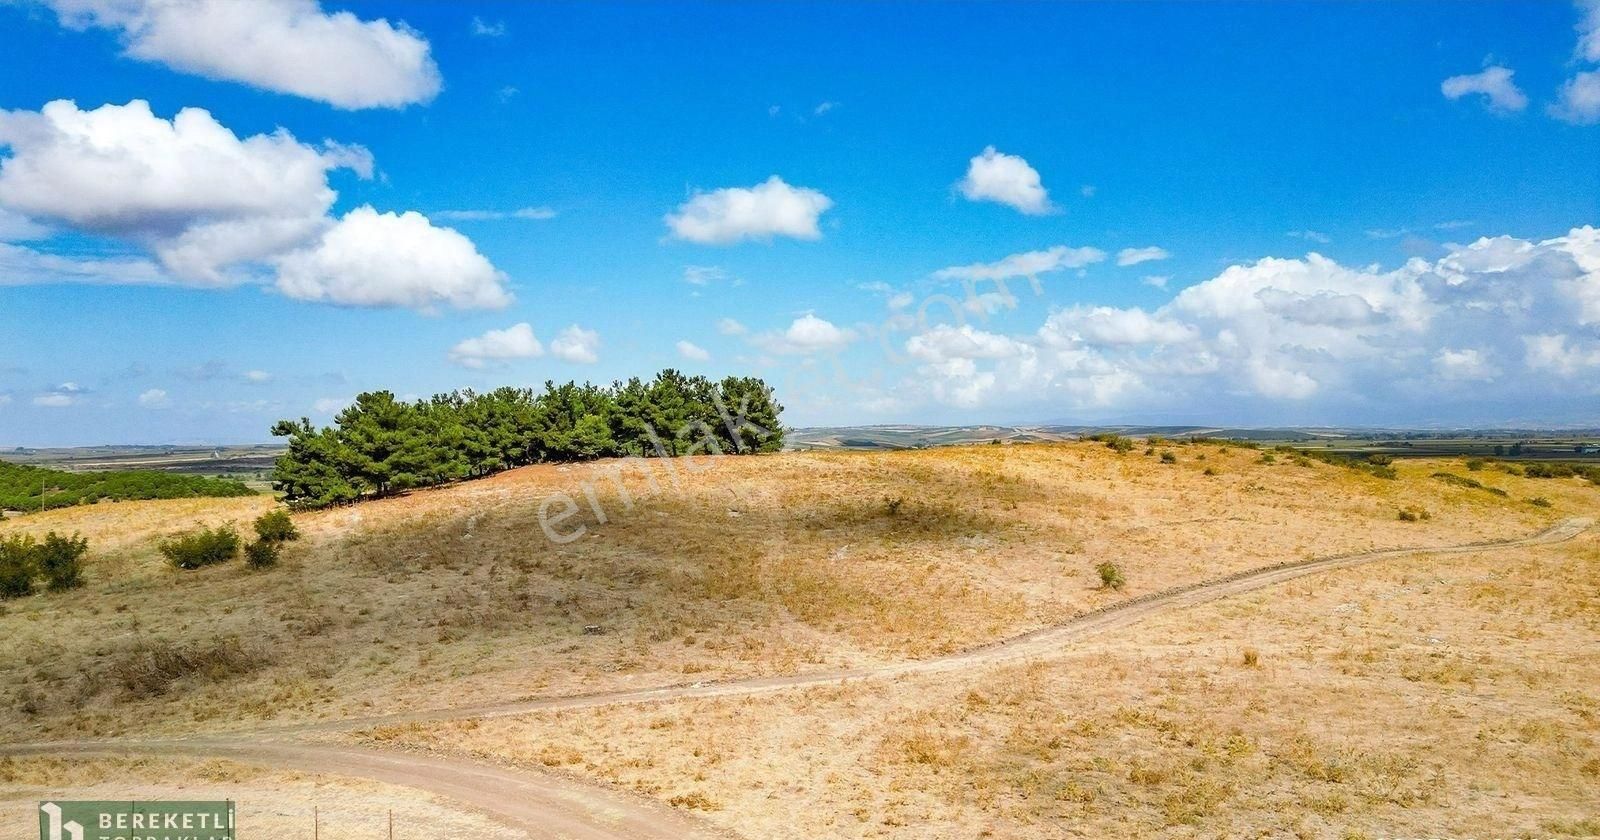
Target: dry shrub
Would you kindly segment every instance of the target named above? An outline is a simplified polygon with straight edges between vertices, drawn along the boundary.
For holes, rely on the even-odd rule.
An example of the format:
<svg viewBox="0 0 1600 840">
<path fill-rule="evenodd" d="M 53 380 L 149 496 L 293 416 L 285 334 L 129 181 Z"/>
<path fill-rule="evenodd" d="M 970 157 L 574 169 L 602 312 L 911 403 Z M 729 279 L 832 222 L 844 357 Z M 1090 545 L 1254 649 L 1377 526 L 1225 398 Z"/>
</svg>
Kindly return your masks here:
<svg viewBox="0 0 1600 840">
<path fill-rule="evenodd" d="M 110 666 L 109 675 L 114 683 L 127 697 L 134 698 L 165 694 L 178 681 L 192 677 L 211 682 L 220 682 L 254 670 L 266 664 L 266 658 L 260 653 L 246 649 L 236 638 L 225 637 L 205 643 L 185 644 L 166 640 L 152 641 L 142 640 Z"/>
</svg>

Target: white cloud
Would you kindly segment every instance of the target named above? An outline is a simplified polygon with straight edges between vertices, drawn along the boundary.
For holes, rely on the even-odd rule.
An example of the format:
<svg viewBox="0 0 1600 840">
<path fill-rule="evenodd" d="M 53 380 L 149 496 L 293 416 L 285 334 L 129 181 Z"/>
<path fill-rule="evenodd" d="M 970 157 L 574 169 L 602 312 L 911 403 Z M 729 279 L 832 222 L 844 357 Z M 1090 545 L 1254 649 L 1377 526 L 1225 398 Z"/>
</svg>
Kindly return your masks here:
<svg viewBox="0 0 1600 840">
<path fill-rule="evenodd" d="M 1571 377 L 1594 370 L 1600 370 L 1600 342 L 1579 340 L 1575 341 L 1563 334 L 1545 334 L 1523 336 L 1526 363 L 1532 370 L 1552 372 L 1563 378 Z"/>
<path fill-rule="evenodd" d="M 941 324 L 908 339 L 905 346 L 908 354 L 920 360 L 935 363 L 946 363 L 953 360 L 996 359 L 1008 358 L 1022 354 L 1026 345 L 1018 341 L 1002 335 L 982 331 L 965 324 L 954 326 Z"/>
<path fill-rule="evenodd" d="M 728 273 L 722 268 L 718 266 L 711 266 L 689 265 L 683 269 L 683 278 L 686 283 L 698 286 L 705 286 L 717 281 L 727 279 Z"/>
<path fill-rule="evenodd" d="M 1440 349 L 1433 359 L 1433 367 L 1436 374 L 1442 379 L 1456 381 L 1487 381 L 1495 378 L 1500 372 L 1489 360 L 1487 352 L 1474 348 L 1455 349 L 1446 347 Z"/>
<path fill-rule="evenodd" d="M 1142 278 L 1141 282 L 1146 285 L 1159 289 L 1165 290 L 1172 277 L 1168 275 L 1148 275 Z"/>
<path fill-rule="evenodd" d="M 1568 122 L 1580 125 L 1588 125 L 1600 122 L 1600 70 L 1576 73 L 1561 89 L 1559 102 L 1551 106 L 1551 114 Z"/>
<path fill-rule="evenodd" d="M 967 173 L 957 186 L 966 198 L 973 201 L 992 201 L 1008 205 L 1026 214 L 1035 215 L 1050 213 L 1055 209 L 1049 200 L 1047 191 L 1042 185 L 1040 175 L 1024 158 L 999 152 L 990 145 L 981 153 L 970 160 Z"/>
<path fill-rule="evenodd" d="M 813 110 L 814 116 L 821 116 L 826 114 L 838 107 L 839 103 L 832 101 L 823 101 L 816 106 Z"/>
<path fill-rule="evenodd" d="M 1095 196 L 1097 189 L 1094 185 L 1085 184 L 1080 189 L 1080 194 L 1085 198 L 1091 198 Z"/>
<path fill-rule="evenodd" d="M 431 311 L 444 304 L 458 309 L 501 308 L 511 303 L 505 276 L 480 254 L 470 240 L 450 228 L 435 227 L 418 212 L 379 213 L 368 205 L 352 210 L 310 247 L 277 258 L 277 289 L 290 298 L 355 306 L 395 306 Z"/>
<path fill-rule="evenodd" d="M 548 220 L 556 217 L 558 212 L 548 207 L 539 206 L 535 207 L 526 207 L 510 211 L 471 209 L 446 210 L 430 213 L 433 218 L 455 221 L 491 221 L 512 219 L 519 220 Z"/>
<path fill-rule="evenodd" d="M 56 408 L 67 407 L 77 404 L 85 392 L 79 385 L 73 382 L 65 382 L 50 390 L 37 395 L 31 400 L 34 406 Z"/>
<path fill-rule="evenodd" d="M 1153 345 L 1182 343 L 1197 338 L 1197 332 L 1194 328 L 1172 319 L 1156 316 L 1137 308 L 1125 309 L 1101 306 L 1076 306 L 1050 315 L 1039 334 L 1052 343 L 1088 343 L 1098 345 Z"/>
<path fill-rule="evenodd" d="M 528 323 L 522 322 L 505 329 L 492 329 L 477 337 L 466 339 L 456 344 L 449 353 L 451 361 L 469 368 L 480 368 L 491 362 L 537 357 L 543 355 L 544 349 Z"/>
<path fill-rule="evenodd" d="M 0 144 L 12 153 L 0 161 L 0 208 L 7 216 L 61 222 L 83 232 L 120 238 L 149 249 L 156 261 L 132 257 L 90 259 L 56 256 L 34 249 L 0 244 L 1 283 L 84 283 L 222 286 L 276 278 L 279 290 L 293 298 L 366 306 L 493 308 L 510 302 L 504 279 L 463 235 L 434 226 L 417 213 L 380 214 L 365 206 L 336 221 L 327 214 L 337 196 L 327 181 L 329 170 L 348 167 L 364 178 L 372 175 L 372 157 L 364 148 L 327 141 L 317 148 L 303 144 L 284 131 L 241 139 L 201 109 L 182 109 L 171 121 L 156 117 L 143 100 L 84 111 L 68 100 L 50 102 L 40 112 L 0 111 Z M 511 214 L 531 218 L 540 208 L 528 208 Z"/>
<path fill-rule="evenodd" d="M 569 362 L 581 364 L 592 364 L 598 362 L 598 352 L 601 342 L 598 332 L 585 329 L 575 324 L 563 329 L 549 345 L 552 355 Z"/>
<path fill-rule="evenodd" d="M 45 238 L 49 236 L 52 231 L 46 226 L 38 223 L 21 214 L 0 207 L 0 243 L 19 242 Z"/>
<path fill-rule="evenodd" d="M 326 397 L 317 399 L 313 404 L 313 411 L 320 415 L 332 415 L 341 411 L 353 402 L 353 398 L 347 397 Z"/>
<path fill-rule="evenodd" d="M 774 174 L 767 181 L 750 188 L 727 188 L 697 193 L 664 219 L 675 238 L 703 244 L 727 245 L 746 239 L 770 240 L 774 235 L 806 240 L 815 240 L 821 237 L 818 221 L 821 214 L 833 206 L 832 200 L 817 190 L 792 187 Z"/>
<path fill-rule="evenodd" d="M 1582 15 L 1576 27 L 1579 37 L 1576 52 L 1578 58 L 1593 63 L 1600 63 L 1600 0 L 1577 0 L 1576 5 Z"/>
<path fill-rule="evenodd" d="M 1528 101 L 1526 95 L 1517 87 L 1513 80 L 1514 71 L 1501 66 L 1491 66 L 1476 74 L 1452 76 L 1441 83 L 1441 92 L 1448 99 L 1457 100 L 1465 96 L 1479 94 L 1485 96 L 1487 107 L 1493 112 L 1508 113 L 1524 110 Z"/>
<path fill-rule="evenodd" d="M 484 21 L 480 16 L 474 16 L 471 21 L 470 30 L 473 35 L 481 37 L 500 37 L 506 34 L 507 30 L 506 24 L 502 21 L 491 23 Z"/>
<path fill-rule="evenodd" d="M 57 100 L 38 111 L 0 111 L 0 146 L 9 146 L 12 156 L 0 163 L 0 206 L 35 218 L 59 221 L 89 232 L 127 238 L 149 246 L 172 275 L 185 282 L 216 285 L 229 281 L 222 271 L 229 264 L 261 259 L 315 236 L 326 223 L 326 214 L 336 195 L 326 182 L 329 170 L 348 166 L 363 175 L 371 175 L 371 155 L 359 147 L 328 144 L 319 149 L 300 143 L 285 131 L 240 139 L 203 110 L 187 107 L 170 120 L 159 119 L 142 100 L 84 111 L 68 100 Z"/>
<path fill-rule="evenodd" d="M 138 396 L 138 402 L 141 406 L 149 408 L 166 408 L 169 404 L 169 399 L 168 394 L 165 390 L 159 389 L 150 389 L 145 391 Z"/>
<path fill-rule="evenodd" d="M 1170 258 L 1169 252 L 1159 246 L 1150 246 L 1141 248 L 1125 248 L 1119 251 L 1116 262 L 1118 266 L 1131 266 L 1146 262 L 1164 260 Z"/>
<path fill-rule="evenodd" d="M 1328 235 L 1314 230 L 1301 230 L 1297 231 L 1289 231 L 1286 235 L 1296 238 L 1300 238 L 1321 244 L 1328 244 L 1332 241 Z"/>
<path fill-rule="evenodd" d="M 152 261 L 141 258 L 71 258 L 44 253 L 30 248 L 0 243 L 0 286 L 73 283 L 108 285 L 171 285 L 174 280 Z"/>
<path fill-rule="evenodd" d="M 830 322 L 808 313 L 793 321 L 787 329 L 781 332 L 760 334 L 754 337 L 756 344 L 769 352 L 784 354 L 807 354 L 838 351 L 854 341 L 857 336 L 853 330 L 838 327 Z"/>
<path fill-rule="evenodd" d="M 1033 334 L 1011 336 L 946 325 L 925 329 L 905 342 L 914 370 L 880 388 L 883 398 L 903 407 L 931 403 L 967 409 L 1059 416 L 1063 411 L 1237 413 L 1234 417 L 1278 416 L 1291 423 L 1329 417 L 1393 421 L 1408 416 L 1457 416 L 1470 421 L 1503 422 L 1530 404 L 1585 420 L 1600 390 L 1592 381 L 1600 369 L 1600 228 L 1582 227 L 1543 242 L 1491 236 L 1449 249 L 1436 261 L 1414 258 L 1394 269 L 1346 266 L 1315 254 L 1302 259 L 1267 259 L 1230 266 L 1214 277 L 1178 292 L 1168 304 L 1154 310 L 1083 305 L 1053 312 Z M 1492 395 L 1471 384 L 1494 381 Z"/>
<path fill-rule="evenodd" d="M 730 318 L 723 318 L 718 321 L 717 326 L 718 332 L 724 335 L 736 336 L 746 334 L 748 330 L 745 325 L 734 319 Z"/>
<path fill-rule="evenodd" d="M 1081 268 L 1104 260 L 1107 254 L 1093 247 L 1070 248 L 1066 246 L 1055 246 L 1050 249 L 1013 254 L 991 263 L 978 263 L 941 269 L 933 274 L 936 279 L 975 281 L 980 280 L 1003 280 L 1022 277 L 1033 277 L 1037 275 L 1073 268 Z"/>
<path fill-rule="evenodd" d="M 365 21 L 348 12 L 325 13 L 315 0 L 46 0 L 67 27 L 79 30 L 94 27 L 119 31 L 129 57 L 165 64 L 173 69 L 214 79 L 240 82 L 262 89 L 305 97 L 345 109 L 399 107 L 431 100 L 440 90 L 441 80 L 427 40 L 403 23 L 393 24 L 384 19 Z"/>
<path fill-rule="evenodd" d="M 711 357 L 709 352 L 703 348 L 686 340 L 681 340 L 676 343 L 676 349 L 680 356 L 691 361 L 708 361 Z"/>
<path fill-rule="evenodd" d="M 270 372 L 259 370 L 250 370 L 243 373 L 243 378 L 248 382 L 254 384 L 261 384 L 272 381 L 274 377 Z"/>
</svg>

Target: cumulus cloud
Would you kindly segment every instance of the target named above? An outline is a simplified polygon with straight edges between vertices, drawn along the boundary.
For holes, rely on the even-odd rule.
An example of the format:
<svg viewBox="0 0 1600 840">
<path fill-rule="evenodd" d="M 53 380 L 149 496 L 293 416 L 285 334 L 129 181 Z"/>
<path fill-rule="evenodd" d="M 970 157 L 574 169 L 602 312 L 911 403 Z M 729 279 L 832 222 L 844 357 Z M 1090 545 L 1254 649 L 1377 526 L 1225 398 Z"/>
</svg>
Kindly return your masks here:
<svg viewBox="0 0 1600 840">
<path fill-rule="evenodd" d="M 1059 245 L 1048 249 L 1013 254 L 991 263 L 979 263 L 945 268 L 933 273 L 936 279 L 976 281 L 981 280 L 1002 280 L 1025 277 L 1074 268 L 1080 268 L 1105 260 L 1106 253 L 1093 247 L 1079 247 L 1075 248 Z"/>
<path fill-rule="evenodd" d="M 681 340 L 675 343 L 676 349 L 680 356 L 687 360 L 700 362 L 707 361 L 711 358 L 710 353 L 703 348 L 693 343 L 686 340 Z"/>
<path fill-rule="evenodd" d="M 764 333 L 754 337 L 755 344 L 769 352 L 784 354 L 809 354 L 839 351 L 858 338 L 853 330 L 839 327 L 808 312 L 793 321 L 788 328 L 780 332 Z"/>
<path fill-rule="evenodd" d="M 1566 82 L 1561 89 L 1558 102 L 1551 106 L 1551 113 L 1556 117 L 1575 124 L 1588 125 L 1600 122 L 1600 70 L 1578 73 Z"/>
<path fill-rule="evenodd" d="M 536 337 L 529 323 L 522 322 L 505 329 L 492 329 L 479 336 L 461 341 L 450 350 L 449 355 L 451 361 L 469 368 L 483 368 L 487 363 L 542 356 L 545 348 Z"/>
<path fill-rule="evenodd" d="M 1197 332 L 1194 328 L 1174 320 L 1153 315 L 1138 308 L 1092 307 L 1076 306 L 1050 315 L 1040 331 L 1040 336 L 1053 343 L 1064 344 L 1086 343 L 1111 346 L 1177 344 L 1197 338 Z"/>
<path fill-rule="evenodd" d="M 1526 96 L 1513 81 L 1514 70 L 1501 66 L 1491 66 L 1478 73 L 1454 76 L 1446 79 L 1441 83 L 1441 92 L 1447 99 L 1454 100 L 1471 95 L 1482 95 L 1489 110 L 1502 113 L 1522 111 L 1528 103 Z"/>
<path fill-rule="evenodd" d="M 38 111 L 0 111 L 0 146 L 9 147 L 12 156 L 0 163 L 0 206 L 33 218 L 58 221 L 89 232 L 136 240 L 152 248 L 163 266 L 177 278 L 199 284 L 226 283 L 225 265 L 259 259 L 316 235 L 336 195 L 327 182 L 328 171 L 345 166 L 370 176 L 371 156 L 357 146 L 327 145 L 319 148 L 300 143 L 285 131 L 240 139 L 202 109 L 185 108 L 170 121 L 156 117 L 144 100 L 83 111 L 70 101 L 57 99 Z"/>
<path fill-rule="evenodd" d="M 348 12 L 327 13 L 313 0 L 48 0 L 64 26 L 75 29 L 100 28 L 120 33 L 127 56 L 213 79 L 240 82 L 262 89 L 325 102 L 341 109 L 393 108 L 430 101 L 440 90 L 441 80 L 427 40 L 406 25 L 381 19 L 365 21 Z"/>
<path fill-rule="evenodd" d="M 370 208 L 361 208 L 338 221 L 328 215 L 337 195 L 327 181 L 331 170 L 349 169 L 362 178 L 373 175 L 373 158 L 364 148 L 327 141 L 318 147 L 301 143 L 286 131 L 240 138 L 203 109 L 183 108 L 170 121 L 156 116 L 144 100 L 83 111 L 72 102 L 59 99 L 37 111 L 0 111 L 0 145 L 12 153 L 0 161 L 0 209 L 10 217 L 62 224 L 79 231 L 121 239 L 149 250 L 154 260 L 131 257 L 89 259 L 55 256 L 34 248 L 0 244 L 0 264 L 13 268 L 2 282 L 160 284 L 217 287 L 277 278 L 278 288 L 293 297 L 354 305 L 431 307 L 440 301 L 461 307 L 495 307 L 509 301 L 501 276 L 460 233 L 434 227 L 416 213 L 378 215 Z"/>
<path fill-rule="evenodd" d="M 137 401 L 141 406 L 149 408 L 166 408 L 169 404 L 169 397 L 167 391 L 160 389 L 150 389 L 143 392 L 138 396 Z"/>
<path fill-rule="evenodd" d="M 1131 266 L 1146 262 L 1164 260 L 1170 257 L 1169 251 L 1157 246 L 1138 248 L 1125 248 L 1119 251 L 1116 262 L 1118 266 Z"/>
<path fill-rule="evenodd" d="M 277 289 L 289 298 L 354 306 L 396 306 L 432 311 L 443 305 L 459 309 L 502 308 L 511 302 L 504 275 L 482 256 L 468 238 L 449 228 L 436 227 L 418 212 L 380 213 L 367 205 L 350 211 L 312 246 L 277 258 Z"/>
<path fill-rule="evenodd" d="M 732 187 L 697 193 L 664 219 L 675 238 L 703 244 L 726 245 L 747 239 L 768 240 L 776 236 L 807 240 L 819 239 L 821 234 L 818 224 L 820 215 L 833 206 L 833 201 L 820 192 L 812 189 L 793 187 L 774 174 L 767 181 L 749 188 Z"/>
<path fill-rule="evenodd" d="M 551 355 L 569 362 L 580 364 L 592 364 L 598 362 L 598 352 L 601 342 L 598 332 L 586 329 L 574 324 L 562 330 L 550 344 Z"/>
<path fill-rule="evenodd" d="M 966 175 L 957 185 L 962 194 L 970 201 L 990 201 L 1005 204 L 1025 214 L 1038 215 L 1050 213 L 1055 209 L 1049 200 L 1048 192 L 1042 185 L 1040 174 L 1022 157 L 998 152 L 994 146 L 989 146 L 970 160 Z"/>
<path fill-rule="evenodd" d="M 1346 266 L 1313 253 L 1300 260 L 1272 258 L 1229 266 L 1212 278 L 1184 289 L 1158 309 L 1081 305 L 1053 311 L 1032 334 L 1002 335 L 949 324 L 924 329 L 904 342 L 915 373 L 891 383 L 886 395 L 902 406 L 929 402 L 961 408 L 1170 412 L 1245 407 L 1287 418 L 1385 416 L 1388 411 L 1484 412 L 1484 384 L 1508 405 L 1562 405 L 1576 417 L 1600 395 L 1592 380 L 1600 370 L 1600 229 L 1586 226 L 1540 242 L 1501 235 L 1450 248 L 1439 260 L 1412 259 L 1393 269 Z M 1314 416 L 1281 412 L 1315 410 Z"/>
</svg>

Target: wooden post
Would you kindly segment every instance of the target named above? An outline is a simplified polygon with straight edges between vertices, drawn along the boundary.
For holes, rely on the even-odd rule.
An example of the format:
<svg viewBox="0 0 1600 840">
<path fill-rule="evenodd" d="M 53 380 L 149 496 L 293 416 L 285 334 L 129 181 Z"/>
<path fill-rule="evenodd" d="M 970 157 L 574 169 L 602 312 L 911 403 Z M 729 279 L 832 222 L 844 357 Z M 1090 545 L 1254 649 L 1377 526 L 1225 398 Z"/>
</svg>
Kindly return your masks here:
<svg viewBox="0 0 1600 840">
<path fill-rule="evenodd" d="M 393 813 L 391 808 L 388 812 L 388 836 L 389 840 L 393 840 L 394 834 Z"/>
<path fill-rule="evenodd" d="M 320 830 L 319 809 L 314 805 L 314 840 L 319 840 L 320 834 Z"/>
</svg>

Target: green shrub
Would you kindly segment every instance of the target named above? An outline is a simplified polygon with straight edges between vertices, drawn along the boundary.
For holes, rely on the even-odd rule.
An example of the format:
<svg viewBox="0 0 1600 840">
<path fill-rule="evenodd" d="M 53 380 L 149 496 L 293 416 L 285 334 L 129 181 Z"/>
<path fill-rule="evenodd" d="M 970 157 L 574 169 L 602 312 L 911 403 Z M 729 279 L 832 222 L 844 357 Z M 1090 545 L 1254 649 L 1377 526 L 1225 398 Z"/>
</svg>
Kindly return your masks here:
<svg viewBox="0 0 1600 840">
<path fill-rule="evenodd" d="M 88 541 L 75 533 L 70 537 L 63 537 L 51 531 L 37 549 L 37 567 L 46 579 L 46 584 L 51 591 L 63 591 L 79 587 L 83 584 L 83 558 L 88 549 Z"/>
<path fill-rule="evenodd" d="M 1366 459 L 1368 463 L 1380 466 L 1390 466 L 1393 462 L 1393 457 L 1389 455 L 1380 453 L 1368 455 Z"/>
<path fill-rule="evenodd" d="M 1215 476 L 1220 473 L 1213 467 L 1209 466 L 1203 470 L 1203 475 L 1208 476 Z"/>
<path fill-rule="evenodd" d="M 1261 454 L 1259 461 L 1259 463 L 1268 465 L 1276 463 L 1276 458 L 1271 452 Z"/>
<path fill-rule="evenodd" d="M 29 534 L 13 534 L 0 539 L 0 600 L 31 595 L 34 589 L 34 579 L 37 575 L 37 556 L 38 542 Z"/>
<path fill-rule="evenodd" d="M 1100 578 L 1102 589 L 1120 590 L 1125 584 L 1125 579 L 1119 567 L 1114 563 L 1108 560 L 1102 562 L 1095 567 Z"/>
<path fill-rule="evenodd" d="M 1465 464 L 1469 471 L 1481 471 L 1483 468 L 1485 463 L 1483 459 L 1473 458 L 1467 460 Z"/>
<path fill-rule="evenodd" d="M 162 542 L 158 548 L 176 568 L 190 570 L 227 561 L 239 554 L 241 540 L 236 530 L 230 524 L 213 528 L 202 528 Z"/>
<path fill-rule="evenodd" d="M 278 561 L 282 542 L 265 539 L 261 539 L 250 543 L 245 548 L 245 561 L 249 568 L 259 570 L 273 567 Z"/>
<path fill-rule="evenodd" d="M 1130 439 L 1124 436 L 1118 435 L 1106 435 L 1105 440 L 1107 447 L 1121 454 L 1131 451 L 1135 446 L 1134 442 Z"/>
<path fill-rule="evenodd" d="M 1174 452 L 1166 451 L 1161 453 L 1160 459 L 1162 463 L 1169 464 L 1177 463 L 1177 458 Z"/>
<path fill-rule="evenodd" d="M 254 529 L 261 541 L 270 542 L 282 542 L 296 540 L 300 535 L 289 514 L 286 510 L 280 508 L 267 512 L 254 521 Z"/>
</svg>

